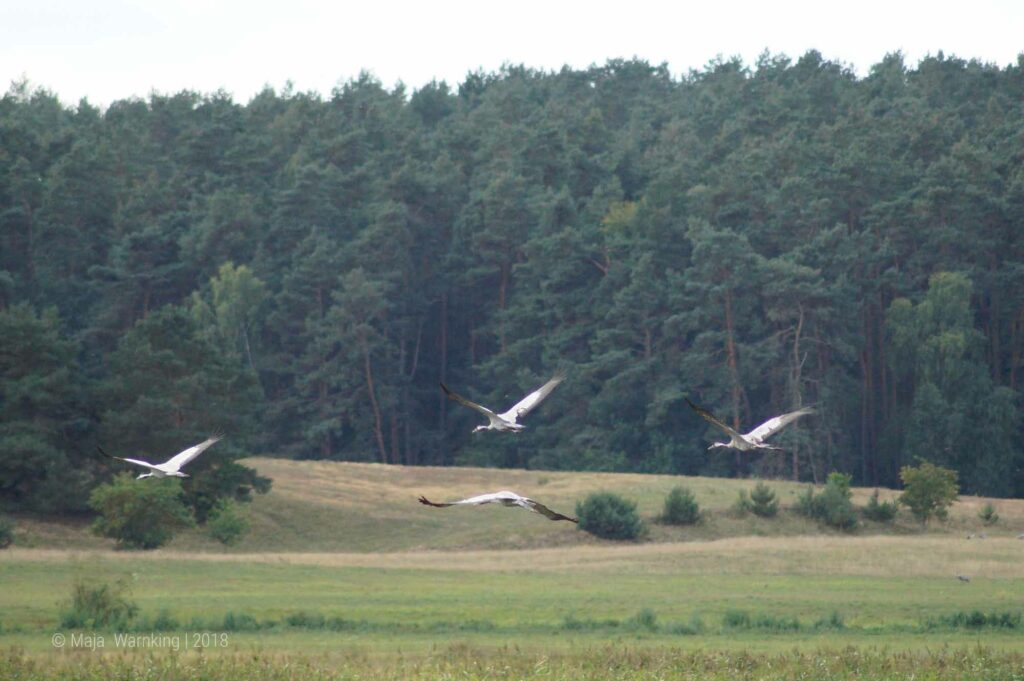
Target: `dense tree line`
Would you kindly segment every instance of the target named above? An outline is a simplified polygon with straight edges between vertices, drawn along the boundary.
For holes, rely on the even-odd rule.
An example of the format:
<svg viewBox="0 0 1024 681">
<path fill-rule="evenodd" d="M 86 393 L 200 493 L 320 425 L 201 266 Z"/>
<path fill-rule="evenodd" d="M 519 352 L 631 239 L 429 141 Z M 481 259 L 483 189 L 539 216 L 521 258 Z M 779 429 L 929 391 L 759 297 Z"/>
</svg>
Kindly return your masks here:
<svg viewBox="0 0 1024 681">
<path fill-rule="evenodd" d="M 837 469 L 862 484 L 898 485 L 899 468 L 921 457 L 958 470 L 965 493 L 1024 494 L 1018 397 L 1024 350 L 1024 59 L 1004 68 L 937 55 L 912 66 L 892 54 L 861 77 L 811 51 L 797 60 L 765 54 L 754 66 L 722 59 L 680 78 L 642 61 L 613 61 L 584 70 L 545 72 L 510 66 L 496 73 L 472 73 L 454 89 L 443 83 L 388 90 L 368 75 L 340 85 L 328 96 L 268 88 L 243 106 L 227 95 L 187 92 L 118 101 L 102 111 L 85 101 L 69 108 L 47 91 L 16 82 L 0 101 L 0 497 L 8 506 L 81 509 L 90 487 L 112 471 L 91 453 L 97 439 L 123 452 L 171 454 L 218 429 L 229 435 L 206 464 L 217 471 L 219 490 L 265 485 L 242 466 L 219 463 L 247 454 L 402 463 L 785 476 L 818 482 Z M 813 403 L 819 412 L 783 433 L 787 453 L 752 456 L 706 453 L 708 426 L 686 408 L 686 395 L 734 423 L 751 426 L 780 411 Z M 560 367 L 571 376 L 515 436 L 468 435 L 477 415 L 444 400 L 438 381 L 492 406 L 508 406 Z M 199 507 L 213 505 L 212 491 L 187 487 Z"/>
</svg>

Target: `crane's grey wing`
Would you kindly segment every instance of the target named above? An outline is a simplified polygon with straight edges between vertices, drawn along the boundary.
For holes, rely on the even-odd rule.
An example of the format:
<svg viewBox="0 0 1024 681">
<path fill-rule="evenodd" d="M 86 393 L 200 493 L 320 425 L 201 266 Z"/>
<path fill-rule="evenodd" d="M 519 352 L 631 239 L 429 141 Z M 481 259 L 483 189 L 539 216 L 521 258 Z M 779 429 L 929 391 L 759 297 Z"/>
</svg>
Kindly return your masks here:
<svg viewBox="0 0 1024 681">
<path fill-rule="evenodd" d="M 577 519 L 562 514 L 552 510 L 544 505 L 531 499 L 525 499 L 523 500 L 530 510 L 543 515 L 553 521 L 564 520 L 575 523 L 579 523 Z"/>
<path fill-rule="evenodd" d="M 419 496 L 420 503 L 436 507 L 447 507 L 457 505 L 478 505 L 490 503 L 499 502 L 505 499 L 519 499 L 518 495 L 516 495 L 504 491 L 474 496 L 464 499 L 448 502 L 442 502 L 436 503 L 430 501 L 423 496 Z"/>
<path fill-rule="evenodd" d="M 417 500 L 422 504 L 441 508 L 450 506 L 454 504 L 448 503 L 443 502 L 439 503 L 430 501 L 421 495 Z"/>
<path fill-rule="evenodd" d="M 746 435 L 748 439 L 757 443 L 761 443 L 768 437 L 795 420 L 803 416 L 814 412 L 814 408 L 801 408 L 803 409 L 781 415 L 768 420 L 755 428 Z"/>
<path fill-rule="evenodd" d="M 180 470 L 180 468 L 195 458 L 204 451 L 221 439 L 218 435 L 206 440 L 179 453 L 167 461 L 163 466 L 171 470 Z"/>
<path fill-rule="evenodd" d="M 114 456 L 109 454 L 101 447 L 97 444 L 97 449 L 105 456 L 109 458 L 127 462 L 153 470 L 162 470 L 157 466 L 145 461 L 134 459 Z"/>
<path fill-rule="evenodd" d="M 552 377 L 549 381 L 525 397 L 506 412 L 500 415 L 503 419 L 514 421 L 525 416 L 550 394 L 565 378 L 565 373 L 559 372 Z"/>
<path fill-rule="evenodd" d="M 725 423 L 717 418 L 709 411 L 697 405 L 687 398 L 685 398 L 689 406 L 699 415 L 705 420 L 718 428 L 730 436 L 742 441 L 743 436 Z"/>
<path fill-rule="evenodd" d="M 492 421 L 496 421 L 500 420 L 497 414 L 489 409 L 483 406 L 473 402 L 452 391 L 443 383 L 439 384 L 445 393 L 451 400 L 477 411 Z"/>
</svg>

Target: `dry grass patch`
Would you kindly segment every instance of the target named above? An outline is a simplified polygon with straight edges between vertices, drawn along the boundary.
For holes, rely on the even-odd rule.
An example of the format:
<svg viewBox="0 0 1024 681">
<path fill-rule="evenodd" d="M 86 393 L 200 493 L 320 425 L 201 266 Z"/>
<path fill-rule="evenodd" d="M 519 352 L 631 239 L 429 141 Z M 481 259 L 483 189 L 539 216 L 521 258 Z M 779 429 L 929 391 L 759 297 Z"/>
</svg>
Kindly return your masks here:
<svg viewBox="0 0 1024 681">
<path fill-rule="evenodd" d="M 174 560 L 365 568 L 502 572 L 640 573 L 692 575 L 717 574 L 746 575 L 808 575 L 901 578 L 949 578 L 952 585 L 956 574 L 968 574 L 974 579 L 1024 579 L 1024 547 L 1018 539 L 996 538 L 972 544 L 955 537 L 929 535 L 912 537 L 884 536 L 856 537 L 835 536 L 741 537 L 702 542 L 625 545 L 599 545 L 528 549 L 512 552 L 501 550 L 417 551 L 367 553 L 311 552 L 207 553 L 162 549 L 141 553 L 14 548 L 0 554 L 0 561 L 33 561 L 44 562 L 87 559 L 155 561 Z"/>
</svg>

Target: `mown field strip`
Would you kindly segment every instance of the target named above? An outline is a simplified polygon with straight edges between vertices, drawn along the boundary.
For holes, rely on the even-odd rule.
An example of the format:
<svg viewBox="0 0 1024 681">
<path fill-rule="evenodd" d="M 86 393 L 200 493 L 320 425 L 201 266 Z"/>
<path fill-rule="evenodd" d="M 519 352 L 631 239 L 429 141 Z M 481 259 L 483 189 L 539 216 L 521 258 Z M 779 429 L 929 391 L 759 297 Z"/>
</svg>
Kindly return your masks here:
<svg viewBox="0 0 1024 681">
<path fill-rule="evenodd" d="M 504 550 L 461 551 L 212 553 L 163 550 L 133 553 L 108 550 L 96 551 L 12 548 L 0 554 L 0 564 L 16 562 L 57 562 L 70 560 L 145 561 L 184 561 L 433 570 L 520 572 L 640 572 L 693 575 L 708 574 L 769 575 L 842 575 L 893 578 L 970 576 L 974 579 L 1003 579 L 1024 578 L 1024 541 L 1003 537 L 975 541 L 947 535 L 925 536 L 834 536 L 744 537 L 682 543 L 661 543 Z"/>
</svg>

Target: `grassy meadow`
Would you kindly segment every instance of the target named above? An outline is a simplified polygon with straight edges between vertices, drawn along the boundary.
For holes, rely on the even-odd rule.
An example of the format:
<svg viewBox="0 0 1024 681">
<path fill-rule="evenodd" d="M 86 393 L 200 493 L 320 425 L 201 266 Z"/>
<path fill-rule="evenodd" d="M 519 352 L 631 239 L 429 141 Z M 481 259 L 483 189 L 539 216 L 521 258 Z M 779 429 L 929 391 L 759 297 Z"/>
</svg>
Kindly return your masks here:
<svg viewBox="0 0 1024 681">
<path fill-rule="evenodd" d="M 985 500 L 965 497 L 953 507 L 949 521 L 924 530 L 905 517 L 891 527 L 868 523 L 853 534 L 830 533 L 784 509 L 777 519 L 736 518 L 727 510 L 750 481 L 615 474 L 426 468 L 252 459 L 249 463 L 274 479 L 274 489 L 248 508 L 253 530 L 239 545 L 226 549 L 193 530 L 163 548 L 148 552 L 118 551 L 80 524 L 19 517 L 15 545 L 0 554 L 0 662 L 23 678 L 106 678 L 149 669 L 153 678 L 250 678 L 258 666 L 271 678 L 281 666 L 306 670 L 301 678 L 630 678 L 639 664 L 657 678 L 790 678 L 809 663 L 822 678 L 858 678 L 857 669 L 881 678 L 910 678 L 916 670 L 932 670 L 919 678 L 957 678 L 970 665 L 981 665 L 978 678 L 1024 678 L 1024 542 L 1015 537 L 1024 523 L 1024 501 L 994 500 L 1002 520 L 985 528 L 976 514 Z M 637 500 L 642 515 L 653 521 L 671 487 L 690 486 L 706 514 L 703 523 L 686 529 L 653 524 L 646 542 L 612 543 L 526 512 L 498 507 L 434 509 L 417 504 L 418 494 L 440 499 L 506 487 L 568 512 L 590 491 L 611 490 Z M 153 645 L 121 645 L 112 630 L 65 630 L 60 622 L 75 582 L 121 584 L 138 611 L 129 631 L 179 639 L 177 652 L 166 637 Z M 784 506 L 792 503 L 801 486 L 772 482 Z M 70 639 L 74 632 L 104 637 L 103 648 Z M 189 647 L 187 638 L 201 632 L 223 633 L 222 640 L 198 639 Z M 873 490 L 855 490 L 855 501 L 862 505 Z M 69 637 L 63 648 L 53 647 L 55 632 Z"/>
</svg>

